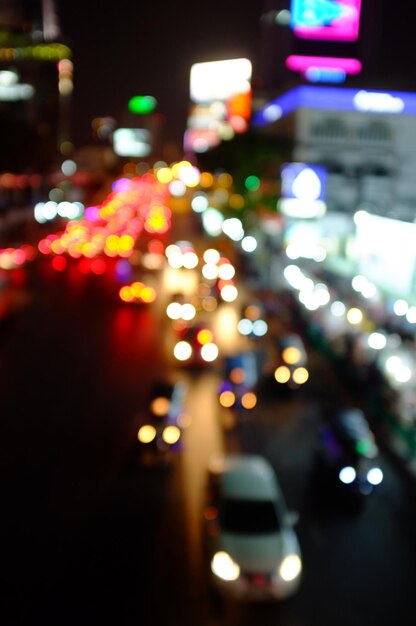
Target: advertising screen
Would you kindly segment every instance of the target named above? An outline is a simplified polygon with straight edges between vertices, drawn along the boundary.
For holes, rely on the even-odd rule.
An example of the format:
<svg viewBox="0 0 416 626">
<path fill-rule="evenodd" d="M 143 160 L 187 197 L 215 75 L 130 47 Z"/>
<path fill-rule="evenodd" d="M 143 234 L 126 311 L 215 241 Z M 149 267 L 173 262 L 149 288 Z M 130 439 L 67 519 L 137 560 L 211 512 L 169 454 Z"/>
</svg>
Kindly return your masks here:
<svg viewBox="0 0 416 626">
<path fill-rule="evenodd" d="M 250 83 L 252 71 L 252 66 L 250 60 L 243 58 L 238 59 L 223 60 L 211 62 L 197 63 L 191 66 L 190 81 L 190 97 L 193 102 L 211 102 L 215 100 L 225 100 L 237 94 L 249 92 L 251 89 Z"/>
<path fill-rule="evenodd" d="M 359 33 L 361 5 L 361 0 L 291 0 L 291 26 L 296 36 L 305 39 L 311 39 L 341 41 L 353 41 L 357 40 Z"/>
<path fill-rule="evenodd" d="M 127 157 L 144 157 L 150 155 L 152 151 L 151 140 L 151 134 L 147 129 L 127 128 L 117 128 L 113 134 L 113 145 L 115 153 L 120 156 Z"/>
<path fill-rule="evenodd" d="M 237 134 L 247 132 L 251 113 L 251 87 L 252 63 L 245 58 L 232 59 L 192 64 L 190 75 L 190 94 L 191 106 L 184 138 L 184 149 L 196 152 L 204 152 L 226 140 L 230 140 Z"/>
<path fill-rule="evenodd" d="M 415 247 L 416 235 L 416 224 L 399 221 L 362 212 L 356 216 L 356 246 L 359 271 L 367 278 L 379 286 L 395 293 L 405 296 L 411 292 L 415 265 L 416 251 Z"/>
</svg>

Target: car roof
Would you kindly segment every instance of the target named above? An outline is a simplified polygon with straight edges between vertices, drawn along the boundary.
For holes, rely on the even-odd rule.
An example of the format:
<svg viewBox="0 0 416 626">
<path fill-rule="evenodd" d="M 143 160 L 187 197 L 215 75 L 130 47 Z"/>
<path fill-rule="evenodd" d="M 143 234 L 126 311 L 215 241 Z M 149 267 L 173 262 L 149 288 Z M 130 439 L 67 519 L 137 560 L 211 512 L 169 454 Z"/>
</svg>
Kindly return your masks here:
<svg viewBox="0 0 416 626">
<path fill-rule="evenodd" d="M 352 439 L 359 439 L 371 436 L 371 431 L 368 423 L 362 411 L 356 408 L 352 408 L 350 409 L 343 409 L 336 413 L 332 418 L 335 427 L 344 435 Z"/>
<path fill-rule="evenodd" d="M 293 346 L 298 348 L 303 351 L 305 350 L 304 344 L 303 340 L 301 336 L 295 333 L 291 333 L 278 337 L 277 340 L 278 344 L 282 347 Z"/>
<path fill-rule="evenodd" d="M 227 498 L 261 500 L 277 500 L 281 495 L 280 490 L 274 470 L 268 461 L 263 457 L 259 455 L 241 454 L 225 455 L 225 456 L 215 460 L 210 466 L 210 471 L 219 476 L 220 482 L 221 496 Z"/>
</svg>

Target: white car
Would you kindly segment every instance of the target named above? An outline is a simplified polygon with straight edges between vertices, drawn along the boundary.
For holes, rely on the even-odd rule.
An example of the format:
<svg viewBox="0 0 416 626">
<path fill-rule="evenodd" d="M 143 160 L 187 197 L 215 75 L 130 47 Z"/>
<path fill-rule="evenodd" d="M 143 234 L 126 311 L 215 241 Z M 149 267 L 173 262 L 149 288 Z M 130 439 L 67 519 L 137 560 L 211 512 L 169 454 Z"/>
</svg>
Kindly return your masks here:
<svg viewBox="0 0 416 626">
<path fill-rule="evenodd" d="M 267 460 L 258 455 L 235 454 L 214 459 L 209 468 L 207 503 L 204 514 L 206 520 L 212 580 L 216 587 L 231 597 L 249 600 L 283 599 L 293 594 L 298 589 L 301 577 L 302 565 L 301 553 L 297 537 L 293 527 L 296 515 L 288 511 L 275 472 Z"/>
</svg>

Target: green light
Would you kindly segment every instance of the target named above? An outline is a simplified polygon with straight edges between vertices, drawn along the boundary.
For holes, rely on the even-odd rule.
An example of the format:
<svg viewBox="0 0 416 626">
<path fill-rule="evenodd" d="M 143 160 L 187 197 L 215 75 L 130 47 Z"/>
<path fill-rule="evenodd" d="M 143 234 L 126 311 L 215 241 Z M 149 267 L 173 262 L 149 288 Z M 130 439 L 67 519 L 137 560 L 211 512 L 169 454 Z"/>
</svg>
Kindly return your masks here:
<svg viewBox="0 0 416 626">
<path fill-rule="evenodd" d="M 372 448 L 372 443 L 365 440 L 360 440 L 356 442 L 356 452 L 359 454 L 363 455 L 367 455 L 370 451 Z"/>
<path fill-rule="evenodd" d="M 245 179 L 245 186 L 247 190 L 251 191 L 255 191 L 259 189 L 260 185 L 260 180 L 257 176 L 251 175 Z"/>
<path fill-rule="evenodd" d="M 146 114 L 150 113 L 155 109 L 157 102 L 155 98 L 151 96 L 134 96 L 129 100 L 128 107 L 129 111 L 135 114 Z"/>
</svg>

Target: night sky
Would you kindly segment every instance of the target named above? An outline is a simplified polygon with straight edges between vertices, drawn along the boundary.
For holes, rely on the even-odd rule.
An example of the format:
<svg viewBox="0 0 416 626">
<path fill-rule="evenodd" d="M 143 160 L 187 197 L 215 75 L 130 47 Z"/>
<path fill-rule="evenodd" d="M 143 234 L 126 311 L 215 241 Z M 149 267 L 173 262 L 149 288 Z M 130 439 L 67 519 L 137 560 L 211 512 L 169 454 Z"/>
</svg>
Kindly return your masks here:
<svg viewBox="0 0 416 626">
<path fill-rule="evenodd" d="M 76 146 L 91 143 L 91 122 L 94 117 L 113 116 L 121 127 L 128 121 L 128 100 L 135 95 L 153 95 L 158 101 L 157 112 L 164 117 L 165 137 L 180 145 L 185 127 L 189 101 L 189 71 L 193 63 L 230 58 L 246 57 L 252 60 L 255 81 L 261 85 L 258 60 L 265 55 L 265 30 L 259 19 L 266 9 L 289 7 L 289 0 L 212 0 L 204 4 L 188 0 L 177 2 L 170 0 L 116 0 L 93 3 L 86 0 L 57 1 L 56 5 L 63 35 L 73 52 L 74 67 L 73 120 L 72 136 Z M 413 25 L 386 0 L 365 0 L 366 32 L 373 46 L 377 45 L 376 61 L 382 82 L 368 83 L 368 88 L 400 89 L 416 91 L 416 82 L 413 77 L 416 54 L 411 43 Z"/>
<path fill-rule="evenodd" d="M 122 125 L 128 102 L 133 95 L 153 95 L 158 101 L 157 111 L 166 118 L 166 137 L 181 142 L 188 108 L 189 72 L 193 63 L 230 58 L 244 57 L 253 58 L 258 44 L 260 9 L 260 2 L 255 1 L 216 0 L 205 5 L 187 0 L 180 2 L 164 1 L 122 0 L 94 3 L 83 0 L 71 0 L 71 2 L 56 2 L 63 35 L 73 51 L 74 71 L 73 118 L 73 135 L 75 143 L 90 143 L 91 119 L 100 116 L 112 116 Z"/>
</svg>

